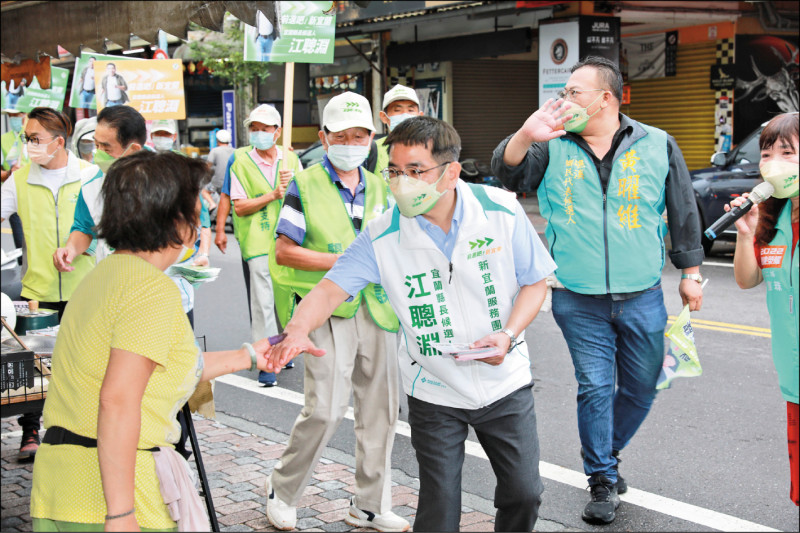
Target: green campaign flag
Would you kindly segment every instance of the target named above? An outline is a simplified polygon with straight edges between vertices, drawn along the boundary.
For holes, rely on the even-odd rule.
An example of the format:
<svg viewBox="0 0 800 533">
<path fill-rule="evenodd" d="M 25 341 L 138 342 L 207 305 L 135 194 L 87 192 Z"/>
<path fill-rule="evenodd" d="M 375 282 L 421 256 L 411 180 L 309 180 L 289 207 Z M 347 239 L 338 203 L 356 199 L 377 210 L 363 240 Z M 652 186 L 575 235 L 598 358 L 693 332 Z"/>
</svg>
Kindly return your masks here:
<svg viewBox="0 0 800 533">
<path fill-rule="evenodd" d="M 670 388 L 672 380 L 677 377 L 694 377 L 702 374 L 702 369 L 698 357 L 694 339 L 693 331 L 690 320 L 690 313 L 688 303 L 669 329 L 664 335 L 671 341 L 658 379 L 656 389 L 661 390 Z"/>
<path fill-rule="evenodd" d="M 335 16 L 331 11 L 332 1 L 280 1 L 280 18 L 275 26 L 262 14 L 258 12 L 257 27 L 245 25 L 244 44 L 244 60 L 249 61 L 313 63 L 332 63 L 334 54 L 335 28 Z"/>
<path fill-rule="evenodd" d="M 57 67 L 51 67 L 51 73 L 50 88 L 45 90 L 41 88 L 38 78 L 34 77 L 32 83 L 26 88 L 13 107 L 18 111 L 26 113 L 37 107 L 48 107 L 60 111 L 62 110 L 66 94 L 66 89 L 69 76 L 69 70 Z M 6 108 L 8 96 L 6 90 L 5 83 L 3 83 L 3 107 Z"/>
</svg>

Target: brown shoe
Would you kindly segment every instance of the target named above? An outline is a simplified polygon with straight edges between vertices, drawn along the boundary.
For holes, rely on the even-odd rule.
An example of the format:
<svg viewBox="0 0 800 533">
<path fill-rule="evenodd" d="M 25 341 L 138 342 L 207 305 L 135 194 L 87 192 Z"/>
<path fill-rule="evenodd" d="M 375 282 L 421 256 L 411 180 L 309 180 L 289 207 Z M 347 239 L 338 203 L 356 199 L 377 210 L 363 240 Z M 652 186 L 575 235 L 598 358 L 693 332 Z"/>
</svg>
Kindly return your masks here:
<svg viewBox="0 0 800 533">
<path fill-rule="evenodd" d="M 18 457 L 19 460 L 26 460 L 33 459 L 40 445 L 39 433 L 38 429 L 23 429 L 23 433 L 20 446 Z"/>
</svg>

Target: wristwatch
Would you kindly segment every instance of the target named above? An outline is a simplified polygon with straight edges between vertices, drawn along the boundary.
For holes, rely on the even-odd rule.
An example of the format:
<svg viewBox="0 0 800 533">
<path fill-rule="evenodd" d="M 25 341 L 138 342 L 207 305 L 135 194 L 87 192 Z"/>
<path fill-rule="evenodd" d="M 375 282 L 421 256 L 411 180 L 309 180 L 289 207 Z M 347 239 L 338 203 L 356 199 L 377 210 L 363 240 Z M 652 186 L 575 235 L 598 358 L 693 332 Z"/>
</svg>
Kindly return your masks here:
<svg viewBox="0 0 800 533">
<path fill-rule="evenodd" d="M 695 281 L 698 283 L 702 284 L 703 280 L 703 278 L 701 274 L 697 273 L 698 274 L 683 274 L 681 275 L 681 279 L 690 279 Z"/>
<path fill-rule="evenodd" d="M 509 347 L 508 351 L 507 353 L 511 351 L 517 344 L 517 341 L 516 336 L 513 332 L 513 331 L 507 328 L 505 328 L 500 331 L 504 333 L 509 336 L 511 341 Z"/>
</svg>

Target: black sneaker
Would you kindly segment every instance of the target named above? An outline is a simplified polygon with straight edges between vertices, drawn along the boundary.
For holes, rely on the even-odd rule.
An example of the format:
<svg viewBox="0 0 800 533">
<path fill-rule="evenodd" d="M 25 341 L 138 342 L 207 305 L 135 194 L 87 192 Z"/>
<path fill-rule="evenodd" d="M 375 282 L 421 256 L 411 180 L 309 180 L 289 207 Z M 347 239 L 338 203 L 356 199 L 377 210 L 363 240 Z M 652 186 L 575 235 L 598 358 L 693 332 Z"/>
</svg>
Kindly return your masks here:
<svg viewBox="0 0 800 533">
<path fill-rule="evenodd" d="M 625 480 L 619 473 L 619 463 L 622 461 L 619 457 L 619 451 L 612 451 L 612 456 L 617 459 L 617 464 L 613 467 L 617 474 L 617 479 L 616 486 L 618 494 L 623 494 L 627 492 L 628 488 L 627 484 Z M 580 454 L 582 460 L 585 459 L 585 454 L 583 449 L 581 446 Z"/>
<path fill-rule="evenodd" d="M 616 509 L 620 506 L 620 501 L 615 484 L 610 480 L 604 476 L 598 476 L 590 479 L 591 500 L 586 506 L 582 514 L 583 520 L 593 524 L 609 524 L 615 520 L 616 514 Z"/>
<path fill-rule="evenodd" d="M 627 492 L 628 488 L 627 484 L 625 480 L 619 473 L 619 463 L 622 461 L 619 457 L 619 451 L 612 451 L 612 456 L 617 459 L 617 463 L 614 467 L 614 469 L 617 473 L 617 479 L 616 486 L 618 494 L 623 494 Z"/>
<path fill-rule="evenodd" d="M 39 433 L 38 429 L 23 429 L 18 458 L 21 461 L 30 460 L 34 458 L 40 444 Z"/>
</svg>

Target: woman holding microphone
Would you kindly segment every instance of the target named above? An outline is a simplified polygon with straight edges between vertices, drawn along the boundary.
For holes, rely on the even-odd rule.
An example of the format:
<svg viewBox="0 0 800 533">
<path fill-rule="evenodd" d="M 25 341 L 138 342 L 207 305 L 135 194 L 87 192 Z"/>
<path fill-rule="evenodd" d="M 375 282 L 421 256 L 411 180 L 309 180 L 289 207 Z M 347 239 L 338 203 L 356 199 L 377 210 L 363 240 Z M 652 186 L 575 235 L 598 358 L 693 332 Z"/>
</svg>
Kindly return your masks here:
<svg viewBox="0 0 800 533">
<path fill-rule="evenodd" d="M 738 231 L 734 261 L 734 272 L 737 283 L 742 289 L 749 289 L 767 281 L 767 304 L 770 318 L 773 358 L 778 373 L 781 392 L 787 403 L 787 424 L 791 479 L 790 498 L 796 505 L 800 505 L 800 483 L 798 479 L 798 417 L 798 394 L 800 375 L 798 364 L 798 238 L 798 160 L 800 134 L 798 112 L 777 115 L 769 122 L 762 132 L 759 140 L 761 155 L 759 166 L 763 179 L 775 188 L 772 197 L 757 205 L 735 222 Z M 725 206 L 726 211 L 743 203 L 748 193 Z"/>
</svg>

